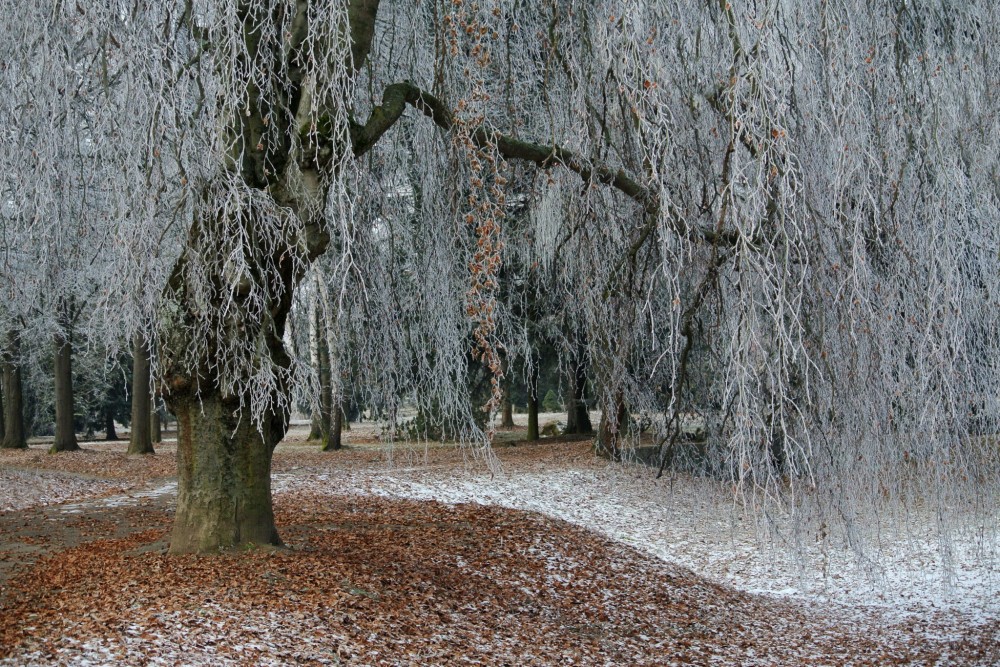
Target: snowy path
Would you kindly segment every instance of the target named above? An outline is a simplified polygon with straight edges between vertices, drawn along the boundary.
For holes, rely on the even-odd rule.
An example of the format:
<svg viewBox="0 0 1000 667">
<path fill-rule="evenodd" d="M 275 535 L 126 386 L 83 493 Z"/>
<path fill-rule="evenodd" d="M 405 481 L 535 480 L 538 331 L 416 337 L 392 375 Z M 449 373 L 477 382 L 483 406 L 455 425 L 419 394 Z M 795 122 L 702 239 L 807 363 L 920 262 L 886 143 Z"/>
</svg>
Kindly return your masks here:
<svg viewBox="0 0 1000 667">
<path fill-rule="evenodd" d="M 928 617 L 940 612 L 957 614 L 972 623 L 1000 619 L 1000 564 L 995 543 L 968 537 L 954 542 L 950 574 L 929 533 L 884 543 L 879 564 L 863 568 L 851 550 L 830 545 L 808 544 L 804 559 L 777 544 L 763 545 L 754 523 L 736 520 L 729 504 L 709 483 L 696 480 L 655 481 L 649 473 L 610 467 L 494 475 L 432 470 L 277 475 L 274 481 L 275 493 L 307 490 L 337 494 L 364 493 L 393 498 L 432 500 L 448 503 L 478 503 L 539 512 L 595 531 L 668 562 L 680 564 L 700 574 L 742 590 L 813 601 L 830 601 L 861 610 L 872 607 L 891 616 Z"/>
</svg>

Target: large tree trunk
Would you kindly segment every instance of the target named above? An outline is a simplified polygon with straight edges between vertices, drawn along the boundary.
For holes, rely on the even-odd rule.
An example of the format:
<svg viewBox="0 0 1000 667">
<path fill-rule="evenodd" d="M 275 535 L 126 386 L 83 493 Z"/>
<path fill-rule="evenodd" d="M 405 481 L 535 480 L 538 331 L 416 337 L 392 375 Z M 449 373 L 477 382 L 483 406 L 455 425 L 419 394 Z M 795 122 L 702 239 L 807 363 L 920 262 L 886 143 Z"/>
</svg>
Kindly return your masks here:
<svg viewBox="0 0 1000 667">
<path fill-rule="evenodd" d="M 150 355 L 144 336 L 138 335 L 134 341 L 133 358 L 132 393 L 131 428 L 130 442 L 127 454 L 154 454 L 151 436 L 151 423 Z"/>
<path fill-rule="evenodd" d="M 19 352 L 19 343 L 16 337 L 12 336 L 9 346 L 0 363 L 0 373 L 2 373 L 3 395 L 4 428 L 3 439 L 0 443 L 0 448 L 11 449 L 20 449 L 27 448 L 26 437 L 23 414 L 23 396 Z"/>
<path fill-rule="evenodd" d="M 210 552 L 236 547 L 243 544 L 280 544 L 271 504 L 270 468 L 273 450 L 287 428 L 287 418 L 272 416 L 261 433 L 246 410 L 240 410 L 238 400 L 224 400 L 215 392 L 174 396 L 170 406 L 178 421 L 178 497 L 176 515 L 169 548 L 171 553 Z"/>
<path fill-rule="evenodd" d="M 253 415 L 251 395 L 224 394 L 217 376 L 203 370 L 200 377 L 190 371 L 190 360 L 184 358 L 192 343 L 187 337 L 192 328 L 168 317 L 165 324 L 170 339 L 159 356 L 163 361 L 164 397 L 178 424 L 178 501 L 169 549 L 170 553 L 215 552 L 248 544 L 280 544 L 271 506 L 270 469 L 273 450 L 287 430 L 289 412 L 287 390 L 282 381 L 275 387 L 259 422 Z M 282 344 L 284 321 L 291 304 L 291 289 L 294 279 L 290 267 L 285 267 L 286 288 L 270 308 L 271 317 L 252 326 L 240 326 L 221 332 L 221 336 L 244 336 L 258 339 L 259 363 L 273 365 L 280 375 L 287 372 L 291 364 Z M 196 317 L 196 303 L 189 301 L 182 263 L 171 280 L 170 289 L 188 317 Z M 205 354 L 211 358 L 215 353 L 210 350 Z M 202 361 L 203 368 L 212 362 Z"/>
<path fill-rule="evenodd" d="M 269 275 L 264 311 L 248 308 L 241 295 L 247 292 L 239 284 L 217 290 L 211 298 L 226 299 L 230 289 L 237 293 L 225 309 L 215 303 L 205 309 L 201 290 L 204 279 L 199 273 L 188 274 L 188 250 L 178 261 L 170 278 L 161 312 L 160 391 L 178 422 L 178 500 L 169 549 L 170 553 L 215 552 L 248 544 L 280 544 L 271 506 L 270 467 L 274 448 L 287 431 L 290 406 L 288 383 L 291 361 L 283 345 L 284 327 L 301 267 L 279 249 L 270 257 L 260 248 L 252 245 L 245 251 L 261 257 L 261 274 Z M 189 247 L 196 249 L 206 241 L 200 236 L 219 232 L 211 226 L 228 223 L 210 219 L 202 221 L 209 231 L 195 225 Z M 263 367 L 273 373 L 268 396 L 260 397 L 262 386 L 254 376 Z M 315 227 L 316 236 L 308 239 L 309 248 L 324 248 L 330 237 Z M 217 361 L 235 348 L 249 356 L 223 366 Z M 209 279 L 226 286 L 225 266 Z M 253 224 L 253 210 L 242 218 L 248 226 Z M 205 316 L 210 337 L 196 332 L 206 328 Z M 189 281 L 200 283 L 193 290 Z"/>
<path fill-rule="evenodd" d="M 74 451 L 80 449 L 76 437 L 74 423 L 74 403 L 72 373 L 72 346 L 69 336 L 61 332 L 54 337 L 55 358 L 54 365 L 55 395 L 55 440 L 49 452 L 57 452 Z"/>
<path fill-rule="evenodd" d="M 246 544 L 280 544 L 271 505 L 270 468 L 273 450 L 287 430 L 291 397 L 287 385 L 291 361 L 282 342 L 295 286 L 302 280 L 304 271 L 328 246 L 331 238 L 322 219 L 326 177 L 339 161 L 327 153 L 361 149 L 321 137 L 323 146 L 313 144 L 310 133 L 303 150 L 265 137 L 290 138 L 300 134 L 298 119 L 308 117 L 311 97 L 300 86 L 310 78 L 289 53 L 305 39 L 311 5 L 302 1 L 291 24 L 290 43 L 276 49 L 261 37 L 260 25 L 268 25 L 274 10 L 268 3 L 250 4 L 242 16 L 247 52 L 241 66 L 268 71 L 271 66 L 287 67 L 288 93 L 266 98 L 256 86 L 247 87 L 246 115 L 237 114 L 225 132 L 232 147 L 228 158 L 233 162 L 218 191 L 206 183 L 204 208 L 193 223 L 186 249 L 173 269 L 161 311 L 160 360 L 163 396 L 178 421 L 178 501 L 169 551 L 175 553 L 216 551 Z M 348 0 L 348 16 L 355 71 L 361 68 L 370 47 L 379 0 Z M 236 177 L 256 193 L 242 204 L 247 210 L 212 209 L 211 200 L 230 191 L 225 180 Z M 258 213 L 273 219 L 277 208 L 298 215 L 304 226 L 258 224 Z M 212 249 L 235 241 L 245 265 L 220 263 Z M 257 374 L 268 373 L 263 384 Z"/>
</svg>

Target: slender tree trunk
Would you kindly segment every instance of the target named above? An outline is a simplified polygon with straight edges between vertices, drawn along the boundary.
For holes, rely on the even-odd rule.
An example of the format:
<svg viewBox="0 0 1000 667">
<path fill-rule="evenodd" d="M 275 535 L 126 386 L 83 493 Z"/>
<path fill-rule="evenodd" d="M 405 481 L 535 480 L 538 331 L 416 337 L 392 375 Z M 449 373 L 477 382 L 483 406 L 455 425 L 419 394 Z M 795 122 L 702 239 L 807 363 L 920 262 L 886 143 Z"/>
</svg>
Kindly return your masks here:
<svg viewBox="0 0 1000 667">
<path fill-rule="evenodd" d="M 332 432 L 336 407 L 333 394 L 331 361 L 326 344 L 320 343 L 320 376 L 321 382 L 320 386 L 319 419 L 321 434 L 322 450 L 334 449 L 331 443 Z M 340 449 L 338 444 L 336 448 Z"/>
<path fill-rule="evenodd" d="M 538 440 L 538 365 L 531 370 L 531 377 L 528 383 L 528 436 L 524 439 L 530 442 L 534 442 Z"/>
<path fill-rule="evenodd" d="M 2 387 L 3 385 L 2 380 L 0 380 L 0 442 L 2 442 L 3 436 L 5 432 L 5 428 L 3 391 Z"/>
<path fill-rule="evenodd" d="M 341 402 L 339 400 L 334 407 L 328 437 L 323 440 L 322 451 L 336 451 L 342 449 L 342 435 L 344 423 L 344 413 Z"/>
<path fill-rule="evenodd" d="M 515 425 L 513 419 L 513 407 L 508 394 L 505 393 L 502 403 L 502 411 L 501 428 L 506 429 L 513 429 Z"/>
<path fill-rule="evenodd" d="M 593 429 L 586 403 L 586 367 L 582 355 L 570 373 L 570 398 L 568 402 L 566 433 L 581 434 L 593 434 Z"/>
<path fill-rule="evenodd" d="M 150 437 L 153 444 L 160 444 L 162 441 L 162 426 L 161 417 L 159 409 L 155 409 L 151 411 L 150 432 Z"/>
<path fill-rule="evenodd" d="M 143 336 L 137 335 L 134 342 L 133 357 L 131 429 L 128 454 L 153 454 L 154 450 L 151 438 L 151 423 L 150 356 L 148 346 Z"/>
<path fill-rule="evenodd" d="M 49 452 L 57 452 L 74 451 L 80 449 L 76 437 L 74 423 L 74 403 L 72 373 L 72 345 L 69 336 L 60 332 L 54 337 L 55 358 L 54 369 L 55 391 L 55 440 Z"/>
<path fill-rule="evenodd" d="M 538 380 L 539 372 L 537 363 L 533 363 L 531 372 L 529 377 L 527 415 L 528 423 L 526 441 L 539 441 L 539 432 L 538 413 L 539 409 L 538 386 Z"/>
<path fill-rule="evenodd" d="M 327 386 L 324 382 L 323 363 L 321 351 L 319 320 L 320 316 L 319 307 L 319 280 L 318 275 L 313 282 L 313 289 L 310 294 L 308 315 L 309 319 L 308 333 L 310 360 L 314 380 L 320 388 L 320 399 L 311 416 L 311 426 L 308 439 L 325 441 L 329 431 L 329 421 L 324 422 L 323 400 Z"/>
<path fill-rule="evenodd" d="M 614 409 L 605 411 L 601 417 L 597 440 L 595 444 L 598 455 L 605 456 L 616 462 L 621 459 L 621 441 L 624 435 L 622 431 L 628 417 L 623 395 L 621 391 L 616 394 Z"/>
<path fill-rule="evenodd" d="M 0 362 L 0 371 L 2 378 L 4 402 L 3 406 L 4 418 L 4 433 L 0 448 L 11 449 L 20 449 L 27 448 L 25 428 L 23 414 L 23 395 L 20 364 L 19 343 L 16 336 L 11 336 L 7 351 Z"/>
<path fill-rule="evenodd" d="M 116 441 L 119 439 L 116 432 L 113 411 L 111 407 L 107 406 L 105 409 L 105 440 L 110 441 Z"/>
</svg>

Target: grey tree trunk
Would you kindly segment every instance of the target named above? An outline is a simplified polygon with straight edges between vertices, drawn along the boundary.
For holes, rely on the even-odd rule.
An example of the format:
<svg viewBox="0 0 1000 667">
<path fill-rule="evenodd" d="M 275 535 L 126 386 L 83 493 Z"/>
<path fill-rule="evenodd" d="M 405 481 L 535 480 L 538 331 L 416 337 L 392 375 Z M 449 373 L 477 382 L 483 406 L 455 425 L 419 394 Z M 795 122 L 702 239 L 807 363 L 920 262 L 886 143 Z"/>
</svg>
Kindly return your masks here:
<svg viewBox="0 0 1000 667">
<path fill-rule="evenodd" d="M 323 451 L 336 451 L 342 449 L 342 433 L 344 429 L 344 412 L 341 403 L 337 402 L 333 409 L 333 413 L 331 419 L 330 429 L 328 435 L 324 440 L 321 449 Z"/>
<path fill-rule="evenodd" d="M 539 432 L 538 413 L 539 409 L 538 390 L 538 363 L 533 364 L 531 373 L 529 378 L 527 416 L 528 421 L 526 441 L 539 441 Z"/>
<path fill-rule="evenodd" d="M 292 363 L 282 342 L 294 288 L 302 280 L 305 267 L 323 253 L 331 240 L 324 223 L 307 203 L 314 195 L 287 188 L 282 175 L 295 156 L 280 146 L 241 152 L 239 143 L 232 156 L 246 185 L 274 202 L 303 216 L 305 239 L 290 239 L 286 247 L 306 248 L 301 264 L 279 247 L 260 244 L 252 231 L 254 210 L 241 211 L 239 218 L 247 223 L 246 254 L 254 259 L 250 278 L 267 280 L 264 310 L 243 311 L 242 295 L 210 298 L 226 298 L 226 309 L 221 302 L 207 304 L 189 289 L 188 263 L 217 230 L 212 215 L 194 221 L 187 248 L 175 264 L 160 313 L 163 347 L 158 349 L 164 398 L 178 422 L 178 500 L 169 550 L 173 553 L 211 552 L 247 544 L 280 544 L 271 503 L 270 469 L 274 448 L 287 431 L 289 415 L 289 390 L 282 379 L 270 388 L 269 400 L 256 402 L 270 407 L 251 420 L 251 395 L 222 394 L 223 386 L 233 386 L 216 375 L 217 349 L 236 339 L 252 342 L 259 363 L 275 366 L 279 378 L 286 377 Z M 247 115 L 234 118 L 229 130 L 234 136 L 249 138 L 248 147 L 256 144 L 270 121 L 276 136 L 289 136 L 298 131 L 288 125 L 288 114 L 267 114 L 255 88 L 247 105 Z M 367 57 L 375 27 L 379 0 L 349 0 L 347 9 L 354 67 L 357 73 Z M 284 61 L 285 53 L 258 54 L 260 26 L 273 10 L 267 3 L 250 4 L 243 19 L 248 50 L 253 62 Z M 309 78 L 297 66 L 289 68 L 288 97 L 278 101 L 294 110 L 303 90 L 298 86 Z M 363 153 L 362 137 L 354 132 L 350 147 L 331 142 L 330 151 L 352 150 L 356 156 Z M 191 335 L 205 326 L 204 317 L 213 336 L 196 344 Z M 230 284 L 233 279 L 222 270 L 208 278 L 217 286 Z M 311 160 L 305 169 L 329 169 Z M 378 116 L 362 129 L 381 127 Z M 313 173 L 309 181 L 321 182 L 323 174 Z M 298 3 L 300 12 L 309 11 L 309 3 Z M 199 350 L 197 359 L 189 358 L 190 350 Z M 308 30 L 308 19 L 297 23 Z"/>
<path fill-rule="evenodd" d="M 161 417 L 159 409 L 153 409 L 151 413 L 151 419 L 150 436 L 153 444 L 158 444 L 162 442 L 162 426 Z"/>
<path fill-rule="evenodd" d="M 150 358 L 148 346 L 143 336 L 137 336 L 134 342 L 133 355 L 131 433 L 128 454 L 154 454 L 151 436 L 151 400 L 150 377 Z"/>
<path fill-rule="evenodd" d="M 627 424 L 628 414 L 622 393 L 619 391 L 616 396 L 615 404 L 613 409 L 602 414 L 597 439 L 595 443 L 595 448 L 598 455 L 617 461 L 621 460 L 621 446 L 624 435 L 623 430 Z"/>
<path fill-rule="evenodd" d="M 23 414 L 23 396 L 19 352 L 19 343 L 16 336 L 11 336 L 7 351 L 0 362 L 0 374 L 2 374 L 3 396 L 4 428 L 3 439 L 0 443 L 0 448 L 11 449 L 20 449 L 27 448 L 26 435 Z"/>
<path fill-rule="evenodd" d="M 309 310 L 308 342 L 311 366 L 314 380 L 320 386 L 320 400 L 317 408 L 312 412 L 309 440 L 319 440 L 325 442 L 326 438 L 329 433 L 329 421 L 324 422 L 324 416 L 323 401 L 328 383 L 324 383 L 323 364 L 321 349 L 319 322 L 320 315 L 319 308 L 319 276 L 314 281 L 314 288 L 310 295 Z"/>
<path fill-rule="evenodd" d="M 55 398 L 55 440 L 49 451 L 53 453 L 79 450 L 74 424 L 74 404 L 72 370 L 72 346 L 70 336 L 59 331 L 54 338 L 55 359 L 54 364 Z"/>
<path fill-rule="evenodd" d="M 339 442 L 340 438 L 339 432 L 336 437 L 336 446 L 331 442 L 335 420 L 334 413 L 336 409 L 333 393 L 331 363 L 328 346 L 322 341 L 319 347 L 320 369 L 320 387 L 319 418 L 320 438 L 322 443 L 321 447 L 323 451 L 340 448 Z"/>
</svg>

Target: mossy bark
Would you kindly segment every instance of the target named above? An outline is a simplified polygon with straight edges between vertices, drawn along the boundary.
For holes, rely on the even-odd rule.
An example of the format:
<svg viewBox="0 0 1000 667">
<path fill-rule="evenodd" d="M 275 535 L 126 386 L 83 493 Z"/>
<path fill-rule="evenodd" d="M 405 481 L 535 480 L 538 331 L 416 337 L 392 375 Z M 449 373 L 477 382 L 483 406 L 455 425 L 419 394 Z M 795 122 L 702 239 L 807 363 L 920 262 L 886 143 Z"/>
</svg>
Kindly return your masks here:
<svg viewBox="0 0 1000 667">
<path fill-rule="evenodd" d="M 338 163 L 329 157 L 350 148 L 321 136 L 305 139 L 301 150 L 291 151 L 295 128 L 289 123 L 300 114 L 273 113 L 278 109 L 295 109 L 307 98 L 301 86 L 308 80 L 306 69 L 295 64 L 287 71 L 287 88 L 272 100 L 254 86 L 247 87 L 246 115 L 238 114 L 226 131 L 232 138 L 231 171 L 259 196 L 300 216 L 305 226 L 301 234 L 290 226 L 283 228 L 297 236 L 283 239 L 259 237 L 270 228 L 256 226 L 254 204 L 238 215 L 248 272 L 233 277 L 223 264 L 201 263 L 198 255 L 221 234 L 231 233 L 212 215 L 229 215 L 221 212 L 197 217 L 189 233 L 188 245 L 174 267 L 160 311 L 161 338 L 158 352 L 162 395 L 178 421 L 178 502 L 169 549 L 171 553 L 212 552 L 249 544 L 280 544 L 271 504 L 270 468 L 273 450 L 287 430 L 290 399 L 286 384 L 291 363 L 282 341 L 292 295 L 305 270 L 327 247 L 331 240 L 321 213 L 323 172 Z M 286 51 L 262 52 L 259 25 L 268 25 L 273 10 L 268 3 L 255 4 L 239 17 L 247 27 L 241 65 L 266 70 L 273 62 L 282 70 L 287 56 L 307 38 L 309 3 L 299 2 Z M 379 0 L 350 0 L 348 10 L 355 68 L 360 68 L 370 47 Z M 276 379 L 269 397 L 250 396 L 251 373 L 268 366 Z M 225 350 L 252 349 L 243 360 L 226 360 Z M 253 285 L 261 302 L 248 307 L 245 302 Z M 206 272 L 189 272 L 189 262 L 206 268 Z M 287 139 L 282 143 L 264 139 L 265 135 Z M 209 183 L 204 197 L 217 196 Z"/>
<path fill-rule="evenodd" d="M 216 393 L 174 397 L 171 407 L 178 420 L 178 503 L 169 549 L 171 553 L 214 552 L 249 544 L 280 544 L 271 504 L 270 468 L 273 450 L 287 428 L 287 418 L 272 414 L 260 430 L 250 419 L 248 411 L 240 409 L 238 399 L 225 400 Z"/>
<path fill-rule="evenodd" d="M 131 430 L 128 454 L 154 454 L 151 436 L 151 401 L 150 378 L 150 360 L 148 348 L 143 336 L 137 336 L 134 343 L 133 358 Z"/>
<path fill-rule="evenodd" d="M 55 395 L 55 440 L 49 452 L 53 453 L 80 450 L 76 437 L 74 423 L 74 404 L 72 374 L 72 345 L 68 336 L 60 332 L 56 334 L 54 341 L 55 354 L 54 365 Z"/>
</svg>

